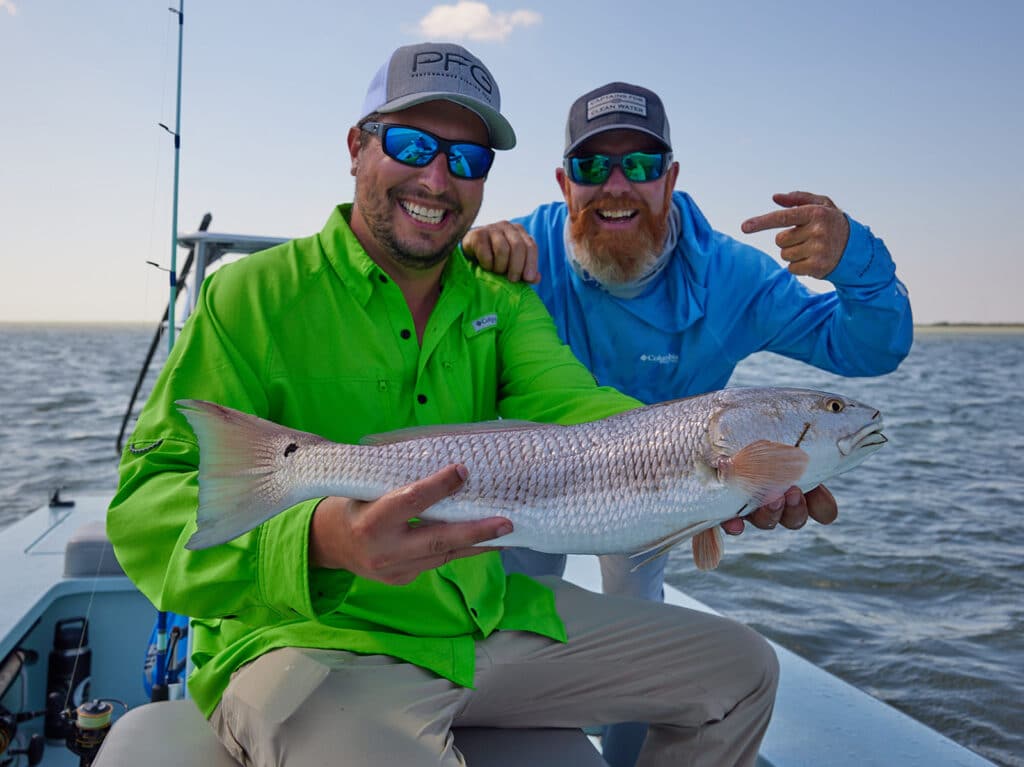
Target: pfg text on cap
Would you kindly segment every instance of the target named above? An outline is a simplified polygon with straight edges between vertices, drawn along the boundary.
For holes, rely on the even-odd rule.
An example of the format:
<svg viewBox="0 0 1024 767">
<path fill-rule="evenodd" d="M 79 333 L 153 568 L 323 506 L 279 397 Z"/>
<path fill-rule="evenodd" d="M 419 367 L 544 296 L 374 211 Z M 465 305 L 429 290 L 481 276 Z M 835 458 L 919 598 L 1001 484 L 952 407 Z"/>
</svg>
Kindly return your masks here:
<svg viewBox="0 0 1024 767">
<path fill-rule="evenodd" d="M 363 105 L 363 117 L 375 112 L 389 113 L 434 100 L 446 100 L 463 106 L 477 114 L 487 127 L 491 146 L 496 149 L 510 149 L 515 146 L 516 136 L 510 124 L 500 112 L 500 94 L 498 86 L 490 72 L 480 60 L 463 47 L 450 43 L 428 43 L 401 46 L 393 52 L 371 81 Z"/>
</svg>

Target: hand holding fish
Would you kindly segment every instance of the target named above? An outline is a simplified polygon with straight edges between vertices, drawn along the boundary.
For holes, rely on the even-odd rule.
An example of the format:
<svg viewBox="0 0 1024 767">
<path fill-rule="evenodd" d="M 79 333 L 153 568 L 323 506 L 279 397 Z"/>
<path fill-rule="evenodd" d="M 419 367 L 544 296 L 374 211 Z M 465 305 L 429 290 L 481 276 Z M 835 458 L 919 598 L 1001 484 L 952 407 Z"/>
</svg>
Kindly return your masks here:
<svg viewBox="0 0 1024 767">
<path fill-rule="evenodd" d="M 749 234 L 775 228 L 790 227 L 776 235 L 775 242 L 781 249 L 781 258 L 789 263 L 789 271 L 796 275 L 804 275 L 822 279 L 832 272 L 842 257 L 849 235 L 849 223 L 845 215 L 828 197 L 805 192 L 795 192 L 773 194 L 773 200 L 785 208 L 748 219 L 741 224 L 742 232 Z"/>
<path fill-rule="evenodd" d="M 472 229 L 463 238 L 462 247 L 466 256 L 477 261 L 483 269 L 496 274 L 504 274 L 509 281 L 517 283 L 520 279 L 529 283 L 538 283 L 542 279 L 537 269 L 538 259 L 538 249 L 536 243 L 523 226 L 506 221 L 496 223 Z"/>
<path fill-rule="evenodd" d="M 760 507 L 745 518 L 736 517 L 725 521 L 721 526 L 724 531 L 731 535 L 740 535 L 744 530 L 745 522 L 749 522 L 759 529 L 773 529 L 779 524 L 788 529 L 795 530 L 802 528 L 809 518 L 823 525 L 831 524 L 838 517 L 838 508 L 834 496 L 824 485 L 819 485 L 804 494 L 797 485 L 789 488 L 783 498 Z"/>
<path fill-rule="evenodd" d="M 439 567 L 453 560 L 497 549 L 475 545 L 512 532 L 511 522 L 503 516 L 465 522 L 409 524 L 410 519 L 418 517 L 432 505 L 455 492 L 462 486 L 466 475 L 465 467 L 452 464 L 429 476 L 386 494 L 374 501 L 362 501 L 334 496 L 327 497 L 318 504 L 310 526 L 309 553 L 311 566 L 347 570 L 357 575 L 392 585 L 404 585 L 413 581 L 422 571 Z"/>
</svg>

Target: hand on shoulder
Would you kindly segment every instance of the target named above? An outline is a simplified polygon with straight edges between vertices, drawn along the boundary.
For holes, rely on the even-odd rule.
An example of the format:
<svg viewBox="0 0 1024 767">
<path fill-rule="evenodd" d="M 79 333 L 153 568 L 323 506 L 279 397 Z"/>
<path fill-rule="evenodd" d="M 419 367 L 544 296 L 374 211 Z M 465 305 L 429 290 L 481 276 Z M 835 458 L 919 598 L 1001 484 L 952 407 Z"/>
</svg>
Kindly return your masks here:
<svg viewBox="0 0 1024 767">
<path fill-rule="evenodd" d="M 538 252 L 536 243 L 523 226 L 506 221 L 503 221 L 471 229 L 463 238 L 462 247 L 466 256 L 476 261 L 483 269 L 498 274 L 503 274 L 512 282 L 524 281 L 530 283 L 538 283 L 541 278 L 537 268 Z"/>
</svg>

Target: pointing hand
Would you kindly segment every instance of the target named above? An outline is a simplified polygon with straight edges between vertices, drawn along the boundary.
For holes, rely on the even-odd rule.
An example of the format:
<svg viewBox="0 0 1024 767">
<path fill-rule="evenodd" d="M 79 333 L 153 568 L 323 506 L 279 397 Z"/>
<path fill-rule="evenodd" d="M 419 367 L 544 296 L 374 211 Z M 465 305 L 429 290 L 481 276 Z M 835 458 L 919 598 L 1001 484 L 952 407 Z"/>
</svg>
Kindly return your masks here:
<svg viewBox="0 0 1024 767">
<path fill-rule="evenodd" d="M 792 192 L 784 194 L 775 194 L 772 199 L 784 209 L 747 219 L 741 226 L 743 232 L 749 234 L 765 230 L 788 227 L 776 235 L 775 242 L 781 249 L 781 258 L 789 263 L 788 270 L 795 275 L 805 275 L 823 279 L 832 272 L 842 257 L 849 235 L 849 223 L 844 213 L 836 207 L 830 198 L 806 192 Z"/>
</svg>

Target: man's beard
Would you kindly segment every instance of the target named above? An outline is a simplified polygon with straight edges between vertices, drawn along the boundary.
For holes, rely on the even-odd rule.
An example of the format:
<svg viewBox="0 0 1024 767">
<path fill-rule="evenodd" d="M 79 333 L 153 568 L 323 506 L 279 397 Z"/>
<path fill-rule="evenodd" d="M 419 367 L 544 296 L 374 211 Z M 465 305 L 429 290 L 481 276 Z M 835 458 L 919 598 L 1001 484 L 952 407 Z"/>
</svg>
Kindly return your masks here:
<svg viewBox="0 0 1024 767">
<path fill-rule="evenodd" d="M 428 270 L 445 260 L 458 244 L 469 229 L 468 225 L 457 231 L 438 249 L 415 249 L 415 243 L 401 243 L 396 236 L 390 212 L 398 205 L 396 189 L 377 194 L 372 202 L 367 195 L 360 199 L 358 179 L 356 189 L 356 197 L 360 212 L 376 243 L 397 263 L 406 268 L 417 270 Z M 438 198 L 437 203 L 446 203 L 447 216 L 460 216 L 464 210 L 448 198 Z M 421 203 L 430 204 L 427 200 L 420 199 Z"/>
<path fill-rule="evenodd" d="M 662 254 L 668 227 L 667 215 L 656 218 L 643 200 L 613 196 L 605 196 L 591 202 L 574 214 L 570 203 L 570 236 L 577 262 L 597 281 L 606 285 L 619 285 L 633 282 L 648 272 Z M 600 224 L 596 211 L 600 209 L 620 209 L 624 207 L 637 209 L 638 226 L 630 231 L 605 230 Z"/>
</svg>

